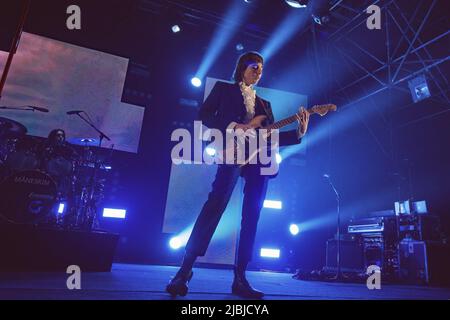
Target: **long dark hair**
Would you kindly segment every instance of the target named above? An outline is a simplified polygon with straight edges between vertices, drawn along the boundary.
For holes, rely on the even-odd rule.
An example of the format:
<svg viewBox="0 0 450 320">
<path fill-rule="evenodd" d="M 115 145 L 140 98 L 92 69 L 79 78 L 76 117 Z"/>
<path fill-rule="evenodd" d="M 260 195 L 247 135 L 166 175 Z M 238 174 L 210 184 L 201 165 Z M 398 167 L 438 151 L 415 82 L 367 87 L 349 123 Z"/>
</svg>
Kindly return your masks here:
<svg viewBox="0 0 450 320">
<path fill-rule="evenodd" d="M 58 133 L 58 132 L 62 132 L 64 137 L 64 143 L 66 140 L 66 135 L 64 130 L 62 129 L 55 129 L 51 131 L 50 132 L 48 135 L 48 140 L 50 143 L 54 143 L 56 141 L 56 137 Z"/>
<path fill-rule="evenodd" d="M 263 63 L 263 58 L 258 52 L 252 51 L 250 51 L 243 54 L 239 57 L 233 74 L 233 78 L 236 84 L 243 80 L 243 75 L 245 71 L 248 66 L 249 65 L 253 63 Z"/>
</svg>

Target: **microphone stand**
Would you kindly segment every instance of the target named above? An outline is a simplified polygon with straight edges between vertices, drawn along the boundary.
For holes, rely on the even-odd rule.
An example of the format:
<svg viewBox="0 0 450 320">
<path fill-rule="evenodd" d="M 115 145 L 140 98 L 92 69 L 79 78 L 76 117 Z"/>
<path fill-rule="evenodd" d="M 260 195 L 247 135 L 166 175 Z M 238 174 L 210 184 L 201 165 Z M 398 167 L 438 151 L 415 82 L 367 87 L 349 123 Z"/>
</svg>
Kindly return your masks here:
<svg viewBox="0 0 450 320">
<path fill-rule="evenodd" d="M 91 175 L 87 189 L 87 197 L 82 201 L 83 205 L 81 212 L 82 221 L 83 227 L 86 227 L 90 232 L 93 227 L 97 209 L 94 197 L 95 189 L 95 182 L 97 179 L 97 175 L 99 167 L 99 163 L 97 153 L 94 153 L 94 168 Z M 99 134 L 99 143 L 98 147 L 101 148 L 102 142 L 104 138 L 110 141 L 111 139 L 94 125 L 90 120 L 81 115 L 82 112 L 77 112 L 76 114 Z"/>
<path fill-rule="evenodd" d="M 109 142 L 111 139 L 109 137 L 100 130 L 88 119 L 81 115 L 81 112 L 77 112 L 76 114 L 84 121 L 96 131 L 99 135 L 99 143 L 98 147 L 100 148 L 102 143 L 102 141 L 105 137 Z M 83 110 L 82 112 L 84 112 Z"/>
<path fill-rule="evenodd" d="M 341 270 L 341 243 L 341 239 L 340 212 L 340 198 L 339 194 L 332 181 L 329 175 L 325 174 L 324 177 L 326 178 L 334 192 L 336 196 L 337 208 L 337 271 L 336 275 L 331 279 L 334 280 L 342 280 L 343 278 Z"/>
</svg>

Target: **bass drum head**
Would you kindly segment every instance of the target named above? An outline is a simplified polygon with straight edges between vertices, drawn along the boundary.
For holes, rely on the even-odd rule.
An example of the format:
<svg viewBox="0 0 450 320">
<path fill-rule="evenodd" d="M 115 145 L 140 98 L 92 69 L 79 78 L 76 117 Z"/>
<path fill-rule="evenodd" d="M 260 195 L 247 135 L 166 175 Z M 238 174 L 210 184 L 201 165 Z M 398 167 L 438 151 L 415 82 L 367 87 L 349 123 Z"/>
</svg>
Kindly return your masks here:
<svg viewBox="0 0 450 320">
<path fill-rule="evenodd" d="M 9 220 L 18 223 L 39 223 L 42 219 L 46 218 L 56 201 L 57 191 L 56 183 L 50 176 L 40 171 L 34 170 L 18 172 L 8 177 L 0 183 L 0 194 L 2 195 L 0 199 L 0 213 Z"/>
</svg>

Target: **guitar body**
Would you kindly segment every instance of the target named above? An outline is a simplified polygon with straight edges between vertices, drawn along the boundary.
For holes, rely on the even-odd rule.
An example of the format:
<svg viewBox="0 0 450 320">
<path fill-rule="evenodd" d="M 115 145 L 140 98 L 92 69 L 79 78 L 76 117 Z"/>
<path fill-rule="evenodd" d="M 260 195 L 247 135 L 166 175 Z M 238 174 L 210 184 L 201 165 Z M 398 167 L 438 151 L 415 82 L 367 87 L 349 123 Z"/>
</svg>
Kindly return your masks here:
<svg viewBox="0 0 450 320">
<path fill-rule="evenodd" d="M 248 124 L 249 125 L 256 129 L 257 128 L 261 128 L 262 126 L 262 124 L 267 117 L 268 116 L 262 115 L 257 115 L 259 116 L 255 116 Z"/>
</svg>

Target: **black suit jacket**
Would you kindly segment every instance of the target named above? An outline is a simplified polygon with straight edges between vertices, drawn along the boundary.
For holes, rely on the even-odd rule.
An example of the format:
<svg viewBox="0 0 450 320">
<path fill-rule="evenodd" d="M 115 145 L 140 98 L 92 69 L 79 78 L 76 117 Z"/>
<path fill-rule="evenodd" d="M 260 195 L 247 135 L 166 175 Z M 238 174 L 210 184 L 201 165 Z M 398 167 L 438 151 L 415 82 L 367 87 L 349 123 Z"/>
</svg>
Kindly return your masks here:
<svg viewBox="0 0 450 320">
<path fill-rule="evenodd" d="M 199 119 L 209 128 L 219 129 L 225 135 L 226 129 L 231 122 L 244 123 L 246 118 L 246 109 L 239 84 L 231 84 L 217 81 L 211 92 L 201 107 L 199 113 Z M 258 96 L 256 98 L 255 115 L 263 114 L 267 116 L 263 126 L 274 123 L 274 118 L 270 102 Z M 282 146 L 297 144 L 301 142 L 296 130 L 280 132 L 279 137 L 279 145 Z"/>
</svg>

